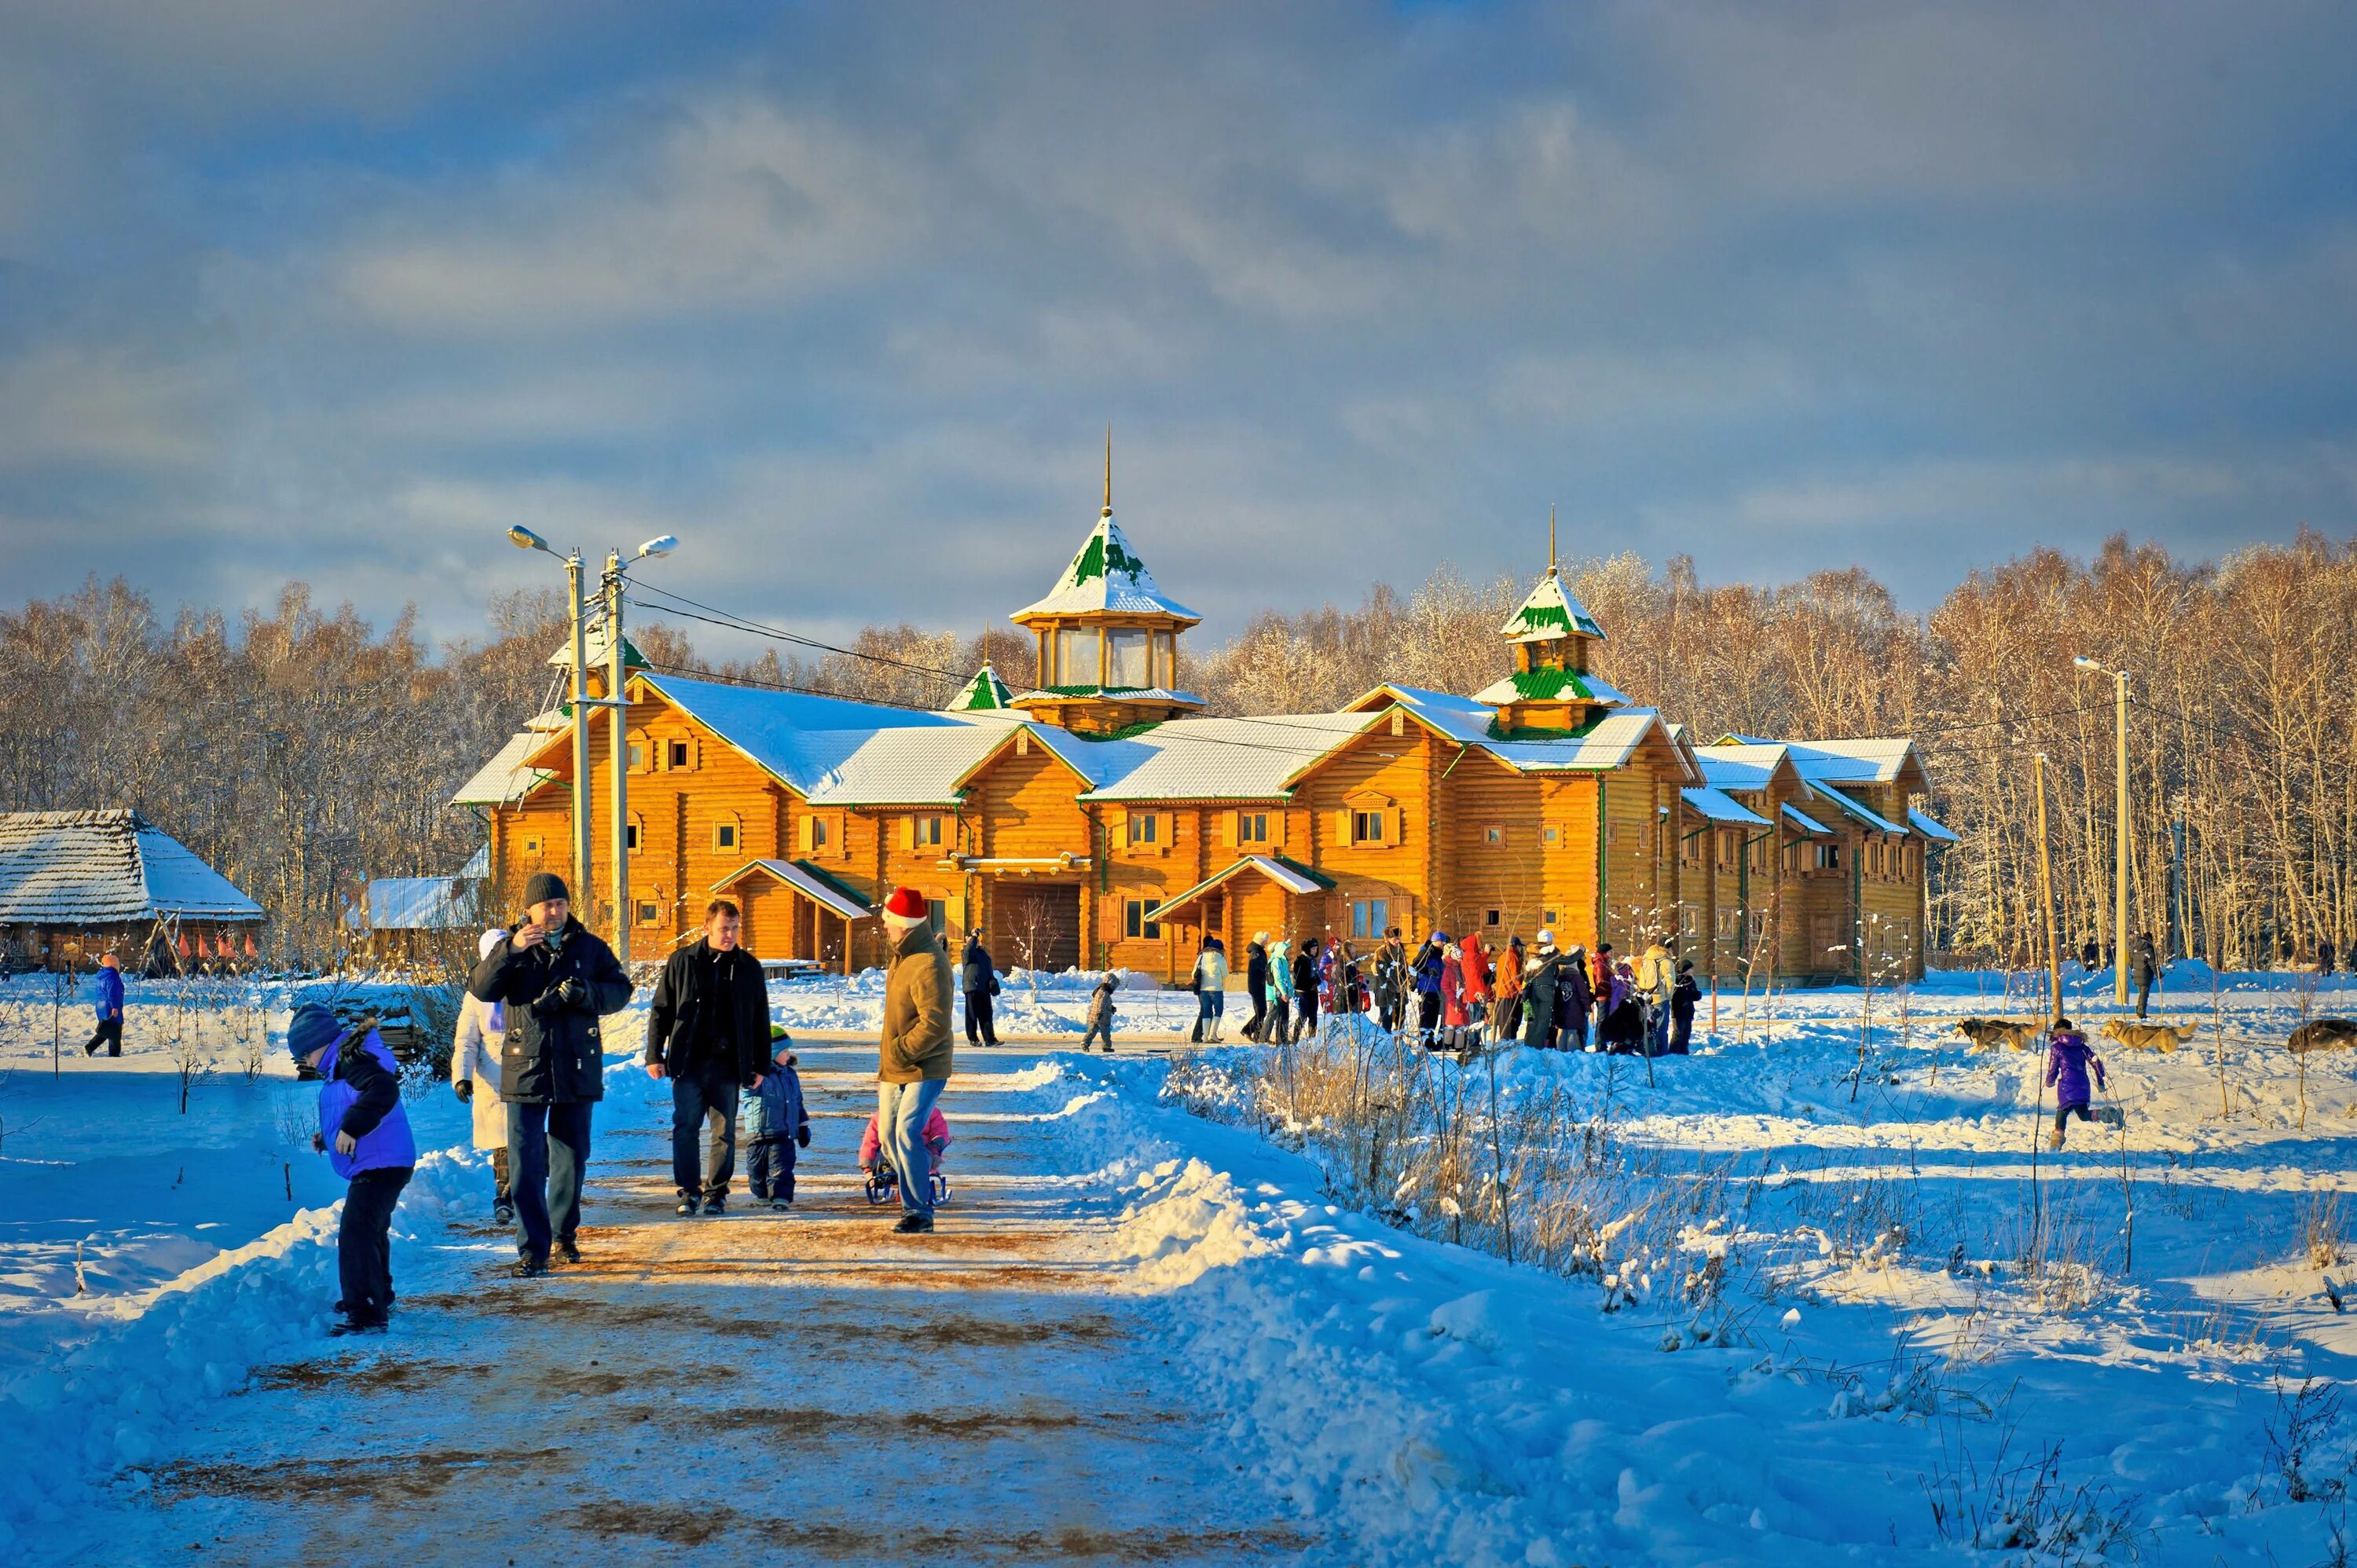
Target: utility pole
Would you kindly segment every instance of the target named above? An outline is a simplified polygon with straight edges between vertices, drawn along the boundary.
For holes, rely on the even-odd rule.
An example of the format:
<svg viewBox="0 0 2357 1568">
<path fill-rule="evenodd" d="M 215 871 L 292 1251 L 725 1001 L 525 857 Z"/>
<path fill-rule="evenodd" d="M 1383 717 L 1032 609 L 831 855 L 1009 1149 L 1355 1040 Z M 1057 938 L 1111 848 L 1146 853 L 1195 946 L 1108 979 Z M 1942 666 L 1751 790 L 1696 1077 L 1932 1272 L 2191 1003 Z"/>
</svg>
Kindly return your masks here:
<svg viewBox="0 0 2357 1568">
<path fill-rule="evenodd" d="M 603 586 L 608 642 L 608 697 L 610 715 L 611 825 L 615 921 L 612 947 L 619 961 L 627 969 L 630 960 L 630 940 L 634 911 L 630 901 L 628 794 L 628 712 L 623 625 L 623 563 L 618 549 L 608 553 Z"/>
<path fill-rule="evenodd" d="M 2114 877 L 2115 986 L 2116 1005 L 2125 1009 L 2128 1002 L 2128 967 L 2131 950 L 2128 887 L 2130 848 L 2127 728 L 2129 702 L 2128 675 L 2125 671 L 2112 671 L 2087 658 L 2078 656 L 2072 662 L 2080 669 L 2110 676 L 2115 684 L 2115 861 Z"/>
<path fill-rule="evenodd" d="M 2045 775 L 2046 753 L 2034 753 L 2034 781 L 2037 801 L 2037 823 L 2042 912 L 2045 930 L 2050 983 L 2050 1025 L 2061 1015 L 2060 954 L 2057 938 L 2048 830 Z"/>
<path fill-rule="evenodd" d="M 594 917 L 592 896 L 592 837 L 589 772 L 590 763 L 583 558 L 577 547 L 564 559 L 568 585 L 572 650 L 573 777 L 571 789 L 573 826 L 574 877 L 570 886 L 575 898 L 583 902 L 584 912 Z"/>
</svg>

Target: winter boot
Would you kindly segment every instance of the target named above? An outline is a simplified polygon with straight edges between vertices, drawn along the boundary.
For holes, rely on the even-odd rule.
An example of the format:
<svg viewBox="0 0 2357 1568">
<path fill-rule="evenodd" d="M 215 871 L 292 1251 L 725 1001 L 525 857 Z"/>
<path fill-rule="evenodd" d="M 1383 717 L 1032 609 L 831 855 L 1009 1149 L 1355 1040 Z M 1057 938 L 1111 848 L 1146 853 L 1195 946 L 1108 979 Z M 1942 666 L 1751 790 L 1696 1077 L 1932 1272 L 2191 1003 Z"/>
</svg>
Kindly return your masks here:
<svg viewBox="0 0 2357 1568">
<path fill-rule="evenodd" d="M 557 1255 L 568 1265 L 578 1265 L 581 1262 L 581 1255 L 576 1241 L 571 1239 L 558 1239 L 554 1244 Z"/>
<path fill-rule="evenodd" d="M 2058 1127 L 2050 1133 L 2048 1140 L 2048 1147 L 2051 1150 L 2060 1150 L 2064 1147 L 2064 1132 Z"/>
<path fill-rule="evenodd" d="M 697 1197 L 688 1196 L 681 1198 L 675 1208 L 675 1214 L 679 1217 L 692 1217 L 698 1214 L 701 1201 Z"/>
<path fill-rule="evenodd" d="M 791 1210 L 791 1205 L 790 1200 L 783 1198 L 776 1198 L 770 1201 L 770 1208 L 776 1212 L 786 1212 Z"/>
<path fill-rule="evenodd" d="M 389 1328 L 389 1323 L 382 1319 L 366 1319 L 347 1317 L 331 1326 L 328 1331 L 330 1337 L 343 1337 L 366 1334 L 385 1334 Z"/>
<path fill-rule="evenodd" d="M 493 1213 L 495 1223 L 503 1226 L 513 1224 L 515 1213 L 512 1204 L 505 1201 L 495 1203 Z"/>
<path fill-rule="evenodd" d="M 519 1278 L 530 1278 L 538 1277 L 546 1273 L 546 1264 L 544 1260 L 528 1255 L 520 1258 L 512 1269 L 513 1276 Z"/>
<path fill-rule="evenodd" d="M 919 1213 L 905 1214 L 894 1228 L 894 1234 L 910 1234 L 930 1233 L 934 1230 L 931 1216 Z"/>
<path fill-rule="evenodd" d="M 726 1202 L 725 1195 L 715 1195 L 703 1200 L 703 1213 L 707 1216 L 716 1216 L 724 1215 L 726 1211 Z"/>
</svg>

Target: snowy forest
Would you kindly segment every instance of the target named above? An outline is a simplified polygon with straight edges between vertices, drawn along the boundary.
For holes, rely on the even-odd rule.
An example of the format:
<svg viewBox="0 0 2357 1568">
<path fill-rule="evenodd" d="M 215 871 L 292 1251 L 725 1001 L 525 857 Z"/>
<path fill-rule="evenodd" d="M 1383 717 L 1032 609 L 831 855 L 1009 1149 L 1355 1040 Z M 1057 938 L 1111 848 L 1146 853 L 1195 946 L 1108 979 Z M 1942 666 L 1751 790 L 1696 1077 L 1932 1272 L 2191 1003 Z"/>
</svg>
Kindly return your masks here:
<svg viewBox="0 0 2357 1568">
<path fill-rule="evenodd" d="M 1934 949 L 2022 962 L 2036 955 L 2038 886 L 2030 756 L 2046 752 L 2059 913 L 2067 944 L 2111 940 L 2113 683 L 2073 670 L 2074 654 L 2131 672 L 2132 903 L 2137 929 L 2170 932 L 2172 892 L 2184 919 L 2179 945 L 2222 967 L 2273 966 L 2357 929 L 2357 726 L 2344 695 L 2357 685 L 2357 546 L 2306 532 L 2294 542 L 2193 564 L 2115 538 L 2092 563 L 2044 550 L 1972 575 L 1919 617 L 1865 571 L 1819 572 L 1788 584 L 1706 585 L 1684 556 L 1656 569 L 1632 553 L 1568 566 L 1574 588 L 1609 633 L 1602 673 L 1699 735 L 1913 736 L 1935 784 L 1932 810 L 1964 840 L 1933 864 Z M 318 954 L 367 876 L 447 874 L 473 853 L 479 828 L 447 795 L 554 691 L 547 654 L 564 637 L 563 607 L 552 593 L 495 598 L 480 639 L 433 648 L 406 616 L 382 631 L 289 584 L 267 613 L 185 612 L 170 619 L 124 584 L 92 584 L 0 619 L 0 658 L 15 677 L 0 697 L 0 810 L 133 806 L 206 855 L 272 911 L 282 953 Z M 1507 666 L 1496 628 L 1529 585 L 1517 578 L 1470 584 L 1445 566 L 1410 591 L 1378 585 L 1357 607 L 1261 613 L 1229 642 L 1196 650 L 1189 682 L 1221 714 L 1331 709 L 1384 680 L 1461 693 L 1480 689 Z M 679 621 L 634 623 L 631 637 L 658 667 L 932 707 L 981 662 L 984 639 L 906 626 L 867 628 L 840 650 L 794 644 L 749 662 L 706 660 Z M 1012 629 L 987 633 L 987 654 L 1018 691 L 1032 677 L 1032 642 Z"/>
</svg>

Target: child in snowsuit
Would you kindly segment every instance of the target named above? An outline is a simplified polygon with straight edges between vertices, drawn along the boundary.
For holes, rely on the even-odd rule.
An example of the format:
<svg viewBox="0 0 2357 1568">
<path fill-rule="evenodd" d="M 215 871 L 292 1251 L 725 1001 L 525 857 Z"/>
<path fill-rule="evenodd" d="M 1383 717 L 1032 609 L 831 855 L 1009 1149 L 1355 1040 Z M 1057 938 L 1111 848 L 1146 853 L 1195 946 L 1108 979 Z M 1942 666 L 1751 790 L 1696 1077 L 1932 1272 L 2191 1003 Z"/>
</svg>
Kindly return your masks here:
<svg viewBox="0 0 2357 1568">
<path fill-rule="evenodd" d="M 1699 989 L 1693 974 L 1693 961 L 1680 961 L 1669 1002 L 1671 1030 L 1668 1050 L 1670 1054 L 1689 1055 L 1694 1015 L 1699 999 Z"/>
<path fill-rule="evenodd" d="M 2056 1089 L 2057 1109 L 2049 1146 L 2057 1150 L 2063 1146 L 2065 1122 L 2073 1112 L 2089 1122 L 2098 1120 L 2090 1111 L 2089 1068 L 2093 1069 L 2094 1085 L 2104 1087 L 2105 1079 L 2104 1064 L 2067 1018 L 2057 1018 L 2050 1033 L 2049 1060 L 2044 1083 Z"/>
<path fill-rule="evenodd" d="M 783 1029 L 772 1025 L 773 1065 L 750 1100 L 750 1144 L 748 1176 L 754 1200 L 769 1202 L 774 1210 L 789 1209 L 793 1197 L 797 1148 L 807 1148 L 811 1140 L 810 1122 L 790 1037 Z"/>
<path fill-rule="evenodd" d="M 1083 1055 L 1089 1052 L 1094 1040 L 1103 1037 L 1106 1054 L 1114 1054 L 1111 1028 L 1115 1014 L 1114 997 L 1118 983 L 1113 972 L 1106 972 L 1092 993 L 1088 1006 L 1082 1047 Z"/>
<path fill-rule="evenodd" d="M 930 1155 L 930 1174 L 938 1175 L 942 1168 L 943 1155 L 952 1139 L 947 1121 L 936 1106 L 925 1123 L 922 1139 Z M 859 1155 L 859 1166 L 863 1174 L 873 1176 L 883 1156 L 877 1118 L 871 1114 L 863 1133 Z M 908 1173 L 899 1173 L 901 1180 L 909 1179 Z"/>
<path fill-rule="evenodd" d="M 314 1150 L 327 1154 L 336 1173 L 349 1182 L 339 1229 L 339 1322 L 329 1330 L 336 1336 L 385 1331 L 393 1297 L 389 1261 L 389 1221 L 416 1163 L 415 1144 L 400 1098 L 397 1064 L 371 1021 L 347 1031 L 323 1004 L 307 1003 L 295 1009 L 288 1029 L 288 1047 L 295 1058 L 322 1075 Z"/>
</svg>

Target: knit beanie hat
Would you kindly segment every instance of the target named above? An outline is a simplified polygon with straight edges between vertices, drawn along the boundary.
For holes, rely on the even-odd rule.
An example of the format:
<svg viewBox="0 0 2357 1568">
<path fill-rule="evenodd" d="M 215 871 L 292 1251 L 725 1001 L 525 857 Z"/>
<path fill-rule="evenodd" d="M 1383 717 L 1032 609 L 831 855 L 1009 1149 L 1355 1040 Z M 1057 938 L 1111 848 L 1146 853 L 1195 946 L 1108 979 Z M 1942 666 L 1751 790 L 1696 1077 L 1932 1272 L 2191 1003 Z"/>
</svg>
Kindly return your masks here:
<svg viewBox="0 0 2357 1568">
<path fill-rule="evenodd" d="M 533 874 L 528 880 L 524 886 L 523 902 L 527 908 L 536 904 L 554 899 L 566 899 L 569 903 L 569 893 L 564 880 L 554 873 L 544 871 Z"/>
<path fill-rule="evenodd" d="M 286 1036 L 289 1053 L 299 1063 L 314 1053 L 334 1044 L 341 1032 L 341 1026 L 330 1009 L 323 1004 L 309 1001 L 297 1006 L 292 1014 Z"/>
</svg>

